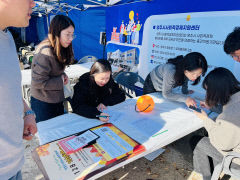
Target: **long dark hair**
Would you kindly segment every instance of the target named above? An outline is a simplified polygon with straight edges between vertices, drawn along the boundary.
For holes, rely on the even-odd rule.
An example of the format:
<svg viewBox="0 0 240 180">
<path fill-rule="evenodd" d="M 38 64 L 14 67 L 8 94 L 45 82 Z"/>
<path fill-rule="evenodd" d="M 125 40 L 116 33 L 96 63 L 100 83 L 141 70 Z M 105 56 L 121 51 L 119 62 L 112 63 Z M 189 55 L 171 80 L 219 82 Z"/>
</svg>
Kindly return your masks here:
<svg viewBox="0 0 240 180">
<path fill-rule="evenodd" d="M 110 72 L 110 78 L 108 82 L 103 88 L 105 88 L 109 90 L 111 94 L 112 89 L 111 91 L 111 88 L 112 84 L 114 80 L 113 81 L 112 75 L 112 71 L 110 63 L 109 64 L 108 60 L 102 59 L 97 60 L 91 67 L 90 72 L 90 88 L 93 90 L 96 85 L 94 78 L 94 75 L 99 73 Z"/>
<path fill-rule="evenodd" d="M 90 72 L 90 76 L 93 76 L 95 74 L 107 72 L 111 72 L 112 73 L 111 65 L 110 64 L 107 60 L 101 59 L 97 60 L 91 67 Z"/>
<path fill-rule="evenodd" d="M 60 41 L 60 37 L 61 31 L 69 27 L 69 26 L 73 26 L 74 29 L 75 27 L 75 26 L 73 22 L 69 17 L 62 15 L 56 15 L 52 20 L 50 26 L 48 35 L 48 39 L 53 49 L 55 55 L 60 63 L 64 66 L 70 64 L 73 60 L 73 54 L 72 43 L 66 48 L 62 47 Z"/>
<path fill-rule="evenodd" d="M 184 84 L 185 77 L 184 72 L 185 70 L 192 71 L 201 68 L 202 70 L 202 76 L 204 76 L 207 70 L 208 66 L 207 62 L 205 58 L 201 53 L 197 52 L 192 52 L 184 56 L 177 56 L 176 58 L 170 59 L 169 59 L 167 63 L 170 63 L 176 66 L 176 71 L 174 76 L 175 82 L 175 86 L 180 86 Z M 194 85 L 195 85 L 199 83 L 201 78 L 201 76 L 200 76 L 191 84 Z"/>
<path fill-rule="evenodd" d="M 239 82 L 232 73 L 232 72 L 225 68 L 221 67 L 220 67 L 211 71 L 205 78 L 202 84 L 203 88 L 206 89 L 206 102 L 210 107 L 214 106 L 218 104 L 224 105 L 227 104 L 230 99 L 231 96 L 237 92 L 240 91 L 240 84 Z"/>
</svg>

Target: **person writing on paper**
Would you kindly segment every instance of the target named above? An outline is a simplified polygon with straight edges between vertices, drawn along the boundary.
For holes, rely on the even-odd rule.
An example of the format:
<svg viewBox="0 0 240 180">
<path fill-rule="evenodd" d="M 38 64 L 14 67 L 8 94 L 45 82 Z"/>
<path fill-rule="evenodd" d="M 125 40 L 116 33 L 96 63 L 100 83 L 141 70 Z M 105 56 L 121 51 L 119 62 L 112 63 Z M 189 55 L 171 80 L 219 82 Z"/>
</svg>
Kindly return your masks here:
<svg viewBox="0 0 240 180">
<path fill-rule="evenodd" d="M 221 67 L 215 69 L 209 73 L 206 77 L 203 82 L 203 88 L 206 89 L 206 104 L 210 107 L 214 107 L 217 103 L 223 105 L 223 109 L 222 113 L 218 116 L 216 120 L 213 120 L 208 117 L 206 113 L 202 110 L 201 113 L 194 111 L 194 112 L 203 122 L 204 126 L 208 133 L 208 137 L 203 137 L 197 144 L 194 150 L 193 162 L 195 171 L 197 176 L 202 176 L 204 180 L 211 180 L 211 172 L 209 158 L 210 156 L 213 160 L 215 165 L 223 161 L 223 156 L 228 152 L 240 152 L 240 113 L 239 109 L 240 103 L 240 84 L 231 72 L 227 69 Z M 240 169 L 240 161 L 236 162 L 236 168 Z"/>
<path fill-rule="evenodd" d="M 31 108 L 35 111 L 36 115 L 36 121 L 39 122 L 64 114 L 64 108 L 63 104 L 64 96 L 64 91 L 63 86 L 68 83 L 68 76 L 64 72 L 65 67 L 71 63 L 73 59 L 72 39 L 74 39 L 74 24 L 70 18 L 66 16 L 62 15 L 57 15 L 52 19 L 49 30 L 48 38 L 40 43 L 37 47 L 36 52 L 33 59 L 32 68 L 31 95 Z"/>
<path fill-rule="evenodd" d="M 148 75 L 144 83 L 143 92 L 145 94 L 156 92 L 162 92 L 163 97 L 173 101 L 185 102 L 188 107 L 191 105 L 196 107 L 196 101 L 192 98 L 186 95 L 194 92 L 188 89 L 188 82 L 189 80 L 193 82 L 192 85 L 199 84 L 201 75 L 204 76 L 206 72 L 208 67 L 207 62 L 204 56 L 200 53 L 196 52 L 192 52 L 184 56 L 178 56 L 175 58 L 171 59 L 170 58 L 166 64 L 155 67 Z M 182 93 L 184 94 L 179 94 L 172 92 L 173 88 L 177 87 L 182 85 Z"/>
<path fill-rule="evenodd" d="M 92 66 L 89 72 L 84 74 L 80 76 L 79 81 L 74 87 L 74 93 L 71 105 L 72 105 L 73 113 L 75 113 L 88 118 L 96 118 L 104 122 L 108 122 L 110 116 L 102 111 L 108 107 L 106 106 L 111 106 L 119 103 L 125 101 L 125 94 L 114 81 L 112 77 L 112 72 L 110 63 L 106 60 L 97 60 Z"/>
</svg>

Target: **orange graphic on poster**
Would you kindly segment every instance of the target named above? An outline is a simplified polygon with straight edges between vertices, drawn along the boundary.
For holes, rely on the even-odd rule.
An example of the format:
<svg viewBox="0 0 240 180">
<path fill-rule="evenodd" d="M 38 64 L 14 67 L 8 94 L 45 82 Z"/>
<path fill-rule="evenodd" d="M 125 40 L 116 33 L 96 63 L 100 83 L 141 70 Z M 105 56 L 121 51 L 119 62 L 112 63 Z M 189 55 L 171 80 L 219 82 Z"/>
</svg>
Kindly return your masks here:
<svg viewBox="0 0 240 180">
<path fill-rule="evenodd" d="M 51 144 L 48 144 L 41 146 L 36 149 L 37 152 L 39 156 L 45 156 L 49 155 L 48 149 L 50 145 Z"/>
</svg>

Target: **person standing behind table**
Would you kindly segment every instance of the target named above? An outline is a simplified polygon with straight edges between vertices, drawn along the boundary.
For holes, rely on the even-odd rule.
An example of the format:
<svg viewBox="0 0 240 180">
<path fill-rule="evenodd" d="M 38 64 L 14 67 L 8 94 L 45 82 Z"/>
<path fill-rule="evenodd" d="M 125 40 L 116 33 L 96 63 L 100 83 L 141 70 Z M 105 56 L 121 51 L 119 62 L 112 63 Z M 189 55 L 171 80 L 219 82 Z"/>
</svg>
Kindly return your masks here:
<svg viewBox="0 0 240 180">
<path fill-rule="evenodd" d="M 13 38 L 9 31 L 5 28 L 10 27 L 27 27 L 29 24 L 29 19 L 31 18 L 32 8 L 36 5 L 32 0 L 0 0 L 0 106 L 1 108 L 0 115 L 0 180 L 22 180 L 21 169 L 24 162 L 24 156 L 23 139 L 31 140 L 37 129 L 34 114 L 22 98 L 21 77 L 21 73 L 19 65 L 19 62 Z"/>
<path fill-rule="evenodd" d="M 167 63 L 163 65 L 160 65 L 154 68 L 153 71 L 148 74 L 144 83 L 143 92 L 145 94 L 156 92 L 162 92 L 163 97 L 170 100 L 174 101 L 183 102 L 189 107 L 191 105 L 196 107 L 196 101 L 192 98 L 187 96 L 186 94 L 190 94 L 194 92 L 188 89 L 188 82 L 189 80 L 193 82 L 193 85 L 199 84 L 201 75 L 204 76 L 206 72 L 208 67 L 207 62 L 204 56 L 200 53 L 196 52 L 192 52 L 184 56 L 178 56 L 173 59 L 169 59 Z M 182 94 L 177 94 L 173 92 L 172 93 L 172 89 L 179 86 L 182 86 Z"/>
<path fill-rule="evenodd" d="M 195 175 L 195 177 L 201 177 L 205 180 L 211 180 L 211 171 L 209 157 L 213 159 L 214 166 L 223 161 L 223 156 L 230 152 L 236 152 L 240 153 L 240 113 L 239 109 L 240 103 L 240 84 L 231 72 L 227 69 L 221 67 L 215 69 L 208 74 L 204 80 L 202 85 L 205 90 L 206 88 L 206 103 L 210 108 L 219 104 L 223 105 L 223 109 L 222 113 L 218 116 L 216 120 L 211 120 L 203 110 L 199 113 L 195 111 L 194 112 L 203 122 L 203 124 L 208 133 L 208 137 L 199 137 L 200 141 L 199 141 L 194 149 L 193 156 L 194 171 L 193 180 Z M 240 170 L 240 161 L 234 161 L 233 167 Z"/>
<path fill-rule="evenodd" d="M 224 43 L 224 50 L 226 54 L 230 54 L 235 61 L 240 62 L 240 27 L 236 27 L 233 32 L 229 33 Z"/>
<path fill-rule="evenodd" d="M 63 107 L 64 93 L 63 86 L 68 83 L 68 76 L 64 72 L 65 67 L 71 63 L 73 59 L 72 41 L 74 38 L 74 24 L 70 18 L 66 16 L 62 15 L 57 15 L 52 19 L 49 30 L 48 38 L 40 43 L 37 48 L 33 59 L 32 68 L 31 96 L 31 108 L 35 111 L 36 115 L 36 121 L 39 122 L 64 114 L 64 105 Z"/>
<path fill-rule="evenodd" d="M 75 113 L 88 118 L 96 118 L 106 123 L 109 119 L 108 114 L 101 112 L 109 106 L 112 106 L 121 102 L 125 101 L 125 94 L 114 81 L 112 77 L 112 72 L 110 63 L 106 60 L 97 60 L 92 66 L 89 72 L 84 74 L 80 76 L 79 81 L 74 87 L 74 93 L 71 106 L 72 104 L 73 113 Z M 103 116 L 107 117 L 97 117 L 98 115 Z"/>
</svg>

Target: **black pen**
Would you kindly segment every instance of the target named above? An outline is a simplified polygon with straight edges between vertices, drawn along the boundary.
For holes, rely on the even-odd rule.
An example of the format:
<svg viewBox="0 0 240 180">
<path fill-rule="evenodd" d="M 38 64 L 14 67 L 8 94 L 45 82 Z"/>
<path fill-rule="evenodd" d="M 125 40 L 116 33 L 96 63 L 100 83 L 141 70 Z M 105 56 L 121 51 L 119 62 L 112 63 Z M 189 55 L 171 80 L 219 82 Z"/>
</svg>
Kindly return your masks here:
<svg viewBox="0 0 240 180">
<path fill-rule="evenodd" d="M 111 116 L 106 115 L 96 115 L 96 117 L 100 117 L 107 118 Z"/>
</svg>

